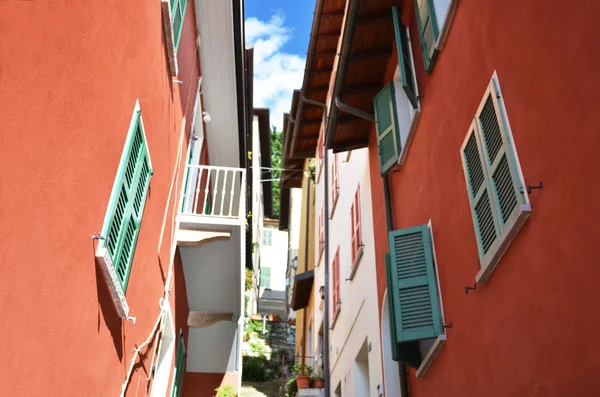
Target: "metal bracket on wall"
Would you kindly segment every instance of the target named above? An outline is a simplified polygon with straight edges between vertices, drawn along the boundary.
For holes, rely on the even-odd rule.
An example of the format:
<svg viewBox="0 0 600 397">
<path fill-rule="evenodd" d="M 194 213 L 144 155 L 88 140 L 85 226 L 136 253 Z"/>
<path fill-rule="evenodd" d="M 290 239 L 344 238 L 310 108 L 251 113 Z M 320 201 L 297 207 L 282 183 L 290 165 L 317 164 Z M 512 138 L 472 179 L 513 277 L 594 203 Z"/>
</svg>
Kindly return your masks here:
<svg viewBox="0 0 600 397">
<path fill-rule="evenodd" d="M 475 291 L 476 289 L 477 284 L 475 284 L 477 283 L 473 284 L 473 287 L 465 286 L 465 294 L 469 294 L 469 291 Z"/>
<path fill-rule="evenodd" d="M 535 189 L 542 189 L 543 187 L 542 181 L 541 181 L 537 184 L 539 185 L 529 185 L 527 186 L 527 190 L 528 194 L 531 194 L 532 190 Z"/>
<path fill-rule="evenodd" d="M 442 327 L 444 330 L 450 328 L 452 328 L 453 325 L 451 321 L 450 323 L 446 325 L 445 323 Z"/>
</svg>

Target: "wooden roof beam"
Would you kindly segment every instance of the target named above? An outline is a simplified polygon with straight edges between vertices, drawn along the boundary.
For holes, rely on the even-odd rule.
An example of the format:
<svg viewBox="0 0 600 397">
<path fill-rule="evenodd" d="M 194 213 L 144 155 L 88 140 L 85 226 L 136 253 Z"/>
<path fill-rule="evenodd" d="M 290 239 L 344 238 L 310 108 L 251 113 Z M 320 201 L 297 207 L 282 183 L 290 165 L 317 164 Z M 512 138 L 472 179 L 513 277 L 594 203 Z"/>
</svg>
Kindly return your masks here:
<svg viewBox="0 0 600 397">
<path fill-rule="evenodd" d="M 359 62 L 368 60 L 372 60 L 374 58 L 382 57 L 386 57 L 386 58 L 390 56 L 392 52 L 392 45 L 390 44 L 389 46 L 385 46 L 375 47 L 368 50 L 355 52 L 350 55 L 350 62 Z"/>
<path fill-rule="evenodd" d="M 381 13 L 372 13 L 359 15 L 356 22 L 358 25 L 362 25 L 376 23 L 392 19 L 392 13 L 388 11 Z"/>
</svg>

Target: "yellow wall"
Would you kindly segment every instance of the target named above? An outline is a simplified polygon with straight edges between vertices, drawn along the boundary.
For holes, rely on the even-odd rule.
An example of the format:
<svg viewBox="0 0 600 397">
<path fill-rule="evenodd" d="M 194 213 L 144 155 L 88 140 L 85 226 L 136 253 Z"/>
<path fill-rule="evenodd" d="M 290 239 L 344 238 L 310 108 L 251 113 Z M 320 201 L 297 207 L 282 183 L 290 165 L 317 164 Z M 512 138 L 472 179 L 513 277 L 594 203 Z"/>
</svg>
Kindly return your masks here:
<svg viewBox="0 0 600 397">
<path fill-rule="evenodd" d="M 297 275 L 306 271 L 314 270 L 315 265 L 314 251 L 315 225 L 315 210 L 314 206 L 315 186 L 314 181 L 307 179 L 309 164 L 313 164 L 314 160 L 310 159 L 305 162 L 304 169 L 305 171 L 302 186 L 302 198 L 298 256 L 298 264 Z M 312 292 L 308 307 L 306 309 L 307 317 L 306 324 L 304 320 L 304 309 L 296 311 L 296 362 L 302 362 L 301 354 L 302 356 L 303 337 L 304 333 L 308 328 L 308 323 L 310 320 L 310 315 L 313 311 L 313 296 Z M 307 188 L 311 188 L 309 201 L 307 204 Z M 306 241 L 306 237 L 307 219 L 308 219 L 308 241 Z M 306 206 L 309 205 L 309 216 L 306 218 Z M 305 255 L 306 247 L 307 242 L 308 243 L 308 259 Z M 312 355 L 307 350 L 306 355 Z"/>
</svg>

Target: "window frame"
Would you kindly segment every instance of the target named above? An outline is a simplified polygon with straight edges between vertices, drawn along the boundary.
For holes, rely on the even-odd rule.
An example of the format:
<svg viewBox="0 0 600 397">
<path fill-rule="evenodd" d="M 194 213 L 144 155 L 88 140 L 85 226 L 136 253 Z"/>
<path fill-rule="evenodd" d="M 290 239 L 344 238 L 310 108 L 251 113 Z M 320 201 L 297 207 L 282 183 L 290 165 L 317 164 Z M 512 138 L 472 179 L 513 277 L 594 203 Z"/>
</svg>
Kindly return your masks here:
<svg viewBox="0 0 600 397">
<path fill-rule="evenodd" d="M 265 246 L 272 246 L 272 237 L 273 233 L 272 230 L 268 229 L 263 229 L 262 234 L 262 244 Z M 265 237 L 269 236 L 268 239 Z"/>
<path fill-rule="evenodd" d="M 332 306 L 332 330 L 337 322 L 341 308 L 342 303 L 340 293 L 340 261 L 339 257 L 340 247 L 338 244 L 333 260 L 331 264 L 332 268 L 332 284 L 333 288 L 332 299 L 333 297 Z"/>
<path fill-rule="evenodd" d="M 422 56 L 423 56 L 424 68 L 427 73 L 432 74 L 439 52 L 443 47 L 447 38 L 448 32 L 455 13 L 456 7 L 458 0 L 414 0 L 415 17 L 417 21 L 417 27 L 419 34 L 419 38 Z M 432 26 L 432 33 L 433 39 L 431 48 L 427 49 L 424 40 L 423 23 L 420 12 L 419 1 L 426 3 L 429 11 L 429 22 Z"/>
<path fill-rule="evenodd" d="M 182 330 L 180 331 L 176 348 L 175 365 L 173 372 L 173 379 L 171 391 L 171 397 L 178 397 L 180 394 L 182 378 L 185 371 L 186 360 L 187 354 L 186 352 L 184 339 Z"/>
<path fill-rule="evenodd" d="M 177 54 L 183 29 L 188 0 L 161 0 L 161 4 L 163 19 L 163 25 L 165 33 L 166 44 L 171 74 L 175 78 L 178 74 L 178 69 Z M 181 18 L 181 24 L 177 33 L 174 24 L 175 16 L 175 12 L 178 12 Z"/>
<path fill-rule="evenodd" d="M 320 260 L 323 254 L 324 250 L 325 235 L 324 234 L 324 207 L 322 204 L 319 216 L 319 226 L 318 224 L 319 230 L 318 229 L 319 235 L 319 246 L 318 261 L 316 262 L 320 262 Z"/>
<path fill-rule="evenodd" d="M 460 150 L 461 159 L 465 180 L 468 199 L 477 246 L 480 268 L 475 278 L 477 283 L 485 283 L 531 213 L 531 206 L 528 195 L 514 140 L 496 71 L 492 77 L 486 89 Z M 482 113 L 487 102 L 490 97 L 494 106 L 495 113 L 502 140 L 502 145 L 498 153 L 498 163 L 502 162 L 502 156 L 506 156 L 507 165 L 510 173 L 512 186 L 517 203 L 506 220 L 502 219 L 501 206 L 498 200 L 498 193 L 493 181 L 494 173 L 498 170 L 499 164 L 492 170 L 485 144 L 485 139 L 479 117 Z M 485 248 L 482 240 L 476 207 L 481 203 L 481 197 L 483 193 L 487 195 L 488 204 L 491 208 L 496 236 L 489 247 Z M 476 193 L 473 191 L 470 175 L 470 167 L 465 153 L 472 137 L 475 137 L 483 181 Z"/>
<path fill-rule="evenodd" d="M 360 189 L 360 185 L 358 185 L 350 211 L 351 225 L 351 261 L 352 267 L 349 279 L 353 279 L 364 252 L 363 247 L 361 218 Z"/>
<path fill-rule="evenodd" d="M 124 318 L 129 318 L 129 307 L 125 296 L 133 264 L 138 238 L 142 223 L 153 173 L 152 161 L 141 110 L 139 100 L 136 100 L 127 135 L 113 184 L 105 215 L 101 232 L 98 237 L 99 241 L 95 256 L 98 260 L 103 274 L 107 282 L 108 288 L 119 317 Z M 147 163 L 148 173 L 143 192 L 138 201 L 139 211 L 135 227 L 134 234 L 131 238 L 131 253 L 125 271 L 124 279 L 120 279 L 117 273 L 115 260 L 119 259 L 118 251 L 114 253 L 115 257 L 110 254 L 109 246 L 110 231 L 116 212 L 116 208 L 127 169 L 130 152 L 138 127 L 142 141 L 140 150 L 146 150 L 138 152 L 138 158 L 142 161 L 145 155 Z M 130 195 L 128 200 L 125 204 L 125 208 L 135 205 L 135 197 Z M 125 234 L 126 211 L 124 210 L 121 233 Z M 122 238 L 122 234 L 118 234 L 117 245 Z M 132 179 L 132 183 L 141 181 Z M 141 169 L 138 177 L 141 178 Z M 135 169 L 139 166 L 136 162 Z M 133 190 L 132 185 L 129 190 Z"/>
<path fill-rule="evenodd" d="M 271 273 L 271 267 L 261 267 L 260 270 L 260 280 L 259 287 L 261 288 L 270 289 Z M 263 279 L 267 280 L 267 285 L 263 285 Z"/>
<path fill-rule="evenodd" d="M 390 254 L 385 254 L 386 266 L 386 273 L 388 301 L 388 305 L 390 316 L 390 331 L 391 343 L 396 344 L 396 348 L 392 345 L 392 357 L 394 361 L 401 361 L 412 367 L 416 367 L 416 378 L 423 378 L 446 342 L 447 338 L 444 325 L 445 319 L 444 308 L 439 277 L 439 272 L 431 219 L 427 224 L 404 229 L 400 229 L 390 232 L 390 237 L 389 244 Z M 405 234 L 412 234 L 418 232 L 424 233 L 424 242 L 429 242 L 431 259 L 433 263 L 433 276 L 435 279 L 433 286 L 437 291 L 437 302 L 439 306 L 438 312 L 440 324 L 439 334 L 432 338 L 419 340 L 419 345 L 414 341 L 399 341 L 403 343 L 398 345 L 398 335 L 396 317 L 400 312 L 400 303 L 399 294 L 393 294 L 393 290 L 398 290 L 397 281 L 393 277 L 394 272 L 397 265 L 393 263 L 395 255 L 390 247 L 396 242 L 391 238 L 395 232 L 402 232 Z M 418 366 L 411 362 L 407 362 L 405 358 L 410 358 L 416 354 L 423 355 L 423 345 L 422 347 L 420 341 L 428 341 L 432 342 L 423 357 L 418 359 L 420 362 Z"/>
<path fill-rule="evenodd" d="M 337 205 L 340 193 L 339 182 L 339 169 L 338 158 L 337 153 L 334 153 L 332 161 L 331 170 L 332 175 L 331 176 L 332 180 L 331 181 L 331 206 L 330 219 L 332 219 Z"/>
</svg>

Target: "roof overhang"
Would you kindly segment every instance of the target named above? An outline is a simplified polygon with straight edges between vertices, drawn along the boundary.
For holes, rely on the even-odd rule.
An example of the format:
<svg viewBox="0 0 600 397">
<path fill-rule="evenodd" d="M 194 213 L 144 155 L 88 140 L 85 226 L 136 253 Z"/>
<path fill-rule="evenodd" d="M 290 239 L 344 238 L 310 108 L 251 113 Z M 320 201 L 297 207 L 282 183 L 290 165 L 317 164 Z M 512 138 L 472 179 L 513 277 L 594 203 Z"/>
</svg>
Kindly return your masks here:
<svg viewBox="0 0 600 397">
<path fill-rule="evenodd" d="M 269 109 L 265 108 L 254 108 L 254 115 L 258 117 L 259 135 L 260 142 L 261 160 L 260 180 L 265 180 L 262 182 L 263 194 L 264 216 L 267 217 L 271 217 L 273 213 L 273 187 L 271 167 L 272 167 L 271 156 L 271 138 L 270 115 Z"/>
<path fill-rule="evenodd" d="M 310 158 L 314 157 L 317 144 L 321 130 L 325 103 L 329 90 L 329 83 L 336 59 L 338 41 L 344 16 L 345 1 L 333 0 L 317 0 L 315 10 L 308 51 L 302 90 L 298 93 L 297 106 L 292 105 L 291 116 L 295 122 L 291 136 L 290 149 L 290 157 L 300 159 Z"/>
<path fill-rule="evenodd" d="M 246 134 L 248 125 L 247 114 L 247 79 L 245 67 L 246 56 L 244 48 L 243 5 L 240 0 L 227 1 L 217 0 L 196 0 L 195 4 L 199 51 L 203 83 L 203 94 L 204 110 L 210 114 L 211 122 L 206 124 L 206 133 L 210 160 L 212 165 L 246 168 Z"/>
<path fill-rule="evenodd" d="M 349 0 L 343 26 L 339 51 L 339 58 L 335 68 L 331 99 L 331 104 L 328 109 L 328 124 L 325 136 L 325 146 L 335 152 L 346 151 L 368 146 L 369 134 L 374 121 L 373 112 L 373 99 L 385 84 L 384 78 L 389 59 L 393 52 L 394 30 L 391 9 L 399 2 L 392 0 L 382 0 L 375 2 L 369 2 L 357 0 Z M 370 120 L 356 115 L 356 113 L 368 115 Z M 351 113 L 340 108 L 358 110 Z"/>
<path fill-rule="evenodd" d="M 292 302 L 291 306 L 293 310 L 297 311 L 308 306 L 314 280 L 314 269 L 306 272 L 296 275 L 294 283 L 294 288 L 292 298 Z"/>
</svg>

